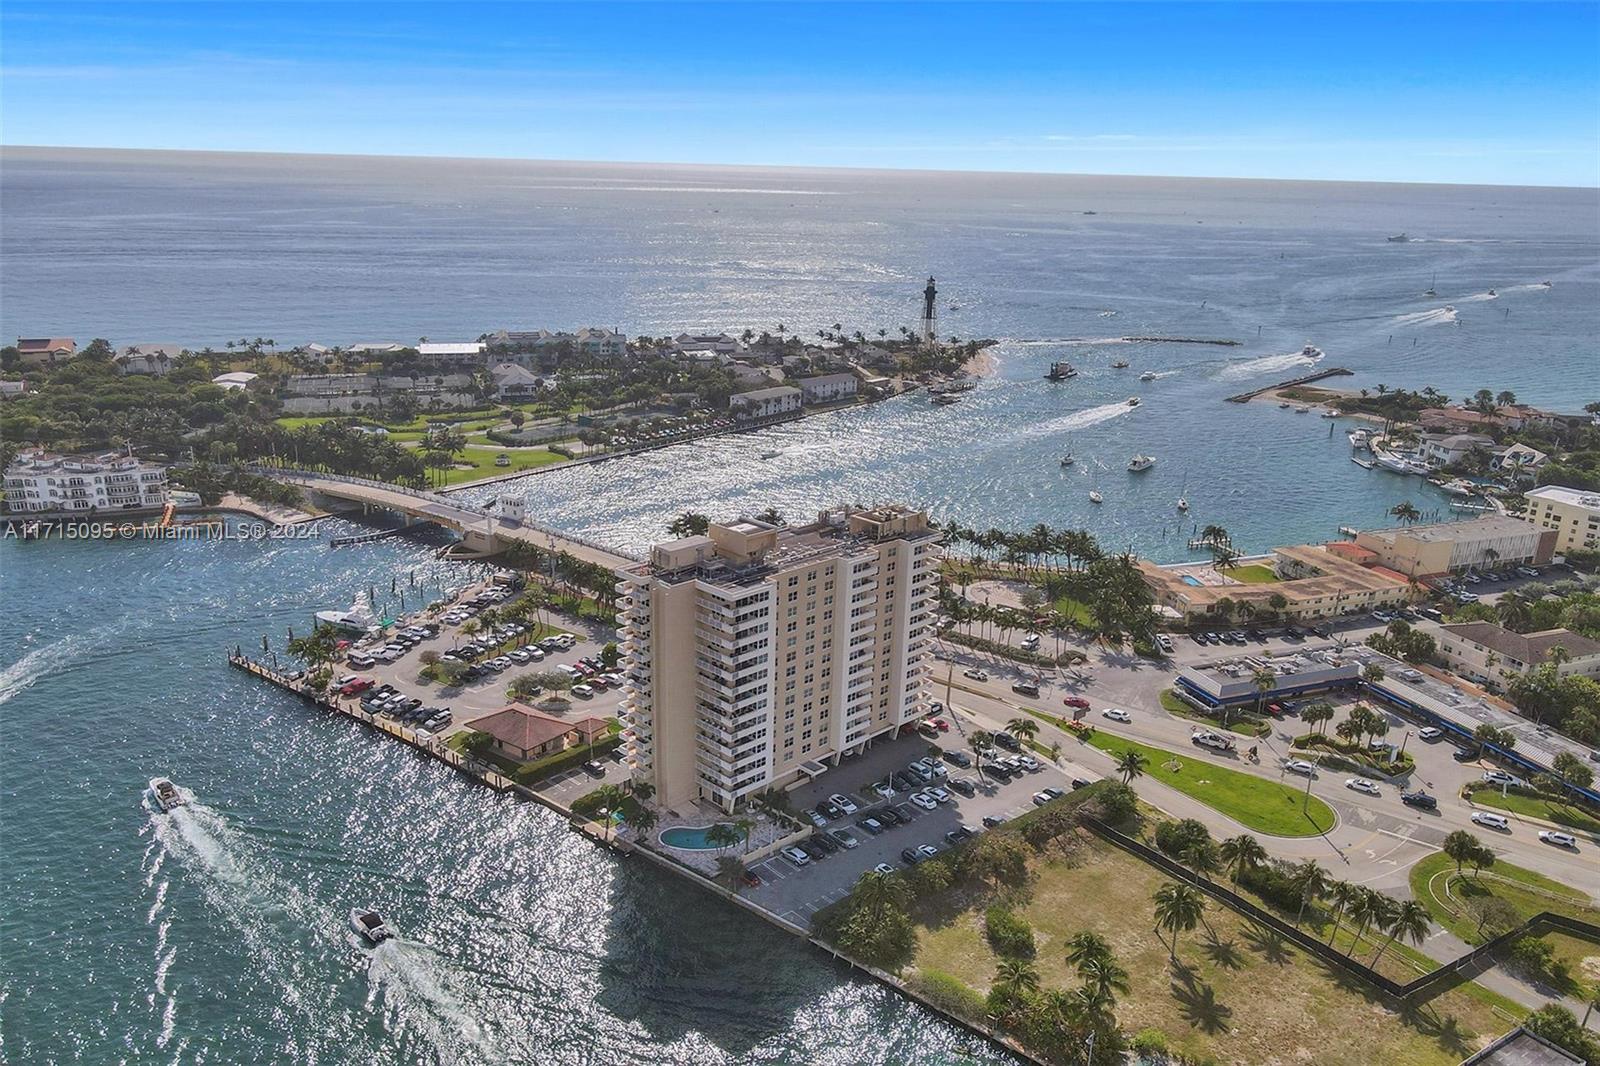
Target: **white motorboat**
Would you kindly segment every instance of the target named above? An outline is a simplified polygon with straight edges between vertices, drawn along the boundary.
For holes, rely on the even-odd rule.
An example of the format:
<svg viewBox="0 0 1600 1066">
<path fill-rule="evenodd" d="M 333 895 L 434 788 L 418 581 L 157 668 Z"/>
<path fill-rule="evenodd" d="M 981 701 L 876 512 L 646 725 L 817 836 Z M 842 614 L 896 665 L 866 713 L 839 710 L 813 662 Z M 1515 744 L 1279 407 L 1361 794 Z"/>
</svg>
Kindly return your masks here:
<svg viewBox="0 0 1600 1066">
<path fill-rule="evenodd" d="M 1143 372 L 1139 375 L 1138 380 L 1142 382 L 1147 382 L 1156 380 L 1157 376 L 1155 372 L 1147 370 Z"/>
<path fill-rule="evenodd" d="M 338 630 L 362 635 L 377 624 L 377 619 L 370 606 L 364 593 L 358 593 L 350 608 L 344 611 L 331 610 L 317 611 L 313 617 L 318 624 L 330 626 Z"/>
<path fill-rule="evenodd" d="M 1126 405 L 1130 407 L 1136 407 L 1140 405 L 1141 401 L 1139 397 L 1134 396 L 1127 399 Z"/>
<path fill-rule="evenodd" d="M 393 937 L 393 932 L 387 925 L 380 913 L 372 909 L 360 908 L 353 908 L 350 912 L 350 925 L 353 931 L 375 947 L 384 941 Z"/>
<path fill-rule="evenodd" d="M 1116 369 L 1126 369 L 1129 365 L 1128 360 L 1120 359 L 1115 361 L 1111 364 L 1111 368 Z M 1547 286 L 1550 283 L 1546 282 Z"/>
<path fill-rule="evenodd" d="M 1340 412 L 1335 409 L 1324 409 L 1319 416 L 1325 419 L 1335 419 L 1340 417 Z"/>
<path fill-rule="evenodd" d="M 1132 457 L 1129 462 L 1127 469 L 1131 472 L 1143 472 L 1148 470 L 1154 466 L 1156 461 L 1154 457 L 1140 453 Z"/>
<path fill-rule="evenodd" d="M 1400 233 L 1386 237 L 1389 243 L 1408 243 L 1410 239 L 1404 231 Z"/>
<path fill-rule="evenodd" d="M 1295 413 L 1308 413 L 1311 409 L 1309 405 L 1299 405 L 1294 408 Z"/>
<path fill-rule="evenodd" d="M 1302 348 L 1301 356 L 1315 361 L 1320 360 L 1325 354 L 1321 349 L 1309 343 Z"/>
<path fill-rule="evenodd" d="M 1549 288 L 1553 287 L 1553 284 L 1551 280 L 1546 280 L 1541 283 L 1542 287 Z"/>
<path fill-rule="evenodd" d="M 1185 497 L 1180 496 L 1180 497 L 1177 501 L 1176 507 L 1179 512 L 1187 512 L 1189 505 Z"/>
<path fill-rule="evenodd" d="M 149 780 L 149 790 L 153 801 L 162 812 L 170 812 L 179 807 L 186 805 L 188 801 L 174 783 L 165 778 L 160 777 Z"/>
<path fill-rule="evenodd" d="M 1293 407 L 1293 404 L 1287 401 L 1283 401 L 1278 404 L 1280 409 L 1289 409 Z"/>
<path fill-rule="evenodd" d="M 1351 431 L 1346 435 L 1352 448 L 1363 449 L 1368 447 L 1370 440 L 1370 435 L 1367 430 L 1358 428 Z"/>
<path fill-rule="evenodd" d="M 1399 456 L 1385 452 L 1377 452 L 1374 457 L 1377 465 L 1392 472 L 1409 475 L 1425 476 L 1433 472 L 1427 464 L 1415 459 Z"/>
<path fill-rule="evenodd" d="M 1090 501 L 1096 504 L 1103 503 L 1103 495 L 1097 490 L 1091 490 L 1089 497 Z"/>
</svg>

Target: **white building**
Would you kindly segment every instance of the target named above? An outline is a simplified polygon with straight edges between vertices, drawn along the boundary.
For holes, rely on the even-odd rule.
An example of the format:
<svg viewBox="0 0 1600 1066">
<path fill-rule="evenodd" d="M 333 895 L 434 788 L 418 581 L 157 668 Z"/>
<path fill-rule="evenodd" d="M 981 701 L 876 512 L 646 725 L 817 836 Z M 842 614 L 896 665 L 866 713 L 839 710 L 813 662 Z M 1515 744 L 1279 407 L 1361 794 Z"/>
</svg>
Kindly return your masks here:
<svg viewBox="0 0 1600 1066">
<path fill-rule="evenodd" d="M 62 512 L 102 512 L 161 507 L 167 502 L 167 468 L 115 453 L 94 457 L 58 456 L 36 451 L 21 453 L 6 471 L 4 482 L 8 509 L 13 513 Z"/>
<path fill-rule="evenodd" d="M 1534 475 L 1545 466 L 1549 458 L 1546 453 L 1521 443 L 1516 443 L 1502 449 L 1493 456 L 1490 466 L 1497 472 L 1514 474 L 1520 477 Z"/>
<path fill-rule="evenodd" d="M 619 358 L 627 354 L 627 336 L 620 331 L 597 327 L 587 327 L 574 332 L 554 332 L 544 329 L 525 331 L 500 330 L 487 336 L 487 346 L 499 352 L 508 351 L 513 355 L 500 355 L 496 357 L 525 366 L 528 360 L 517 358 L 517 355 L 557 356 L 565 352 L 593 357 Z"/>
<path fill-rule="evenodd" d="M 443 364 L 460 365 L 482 362 L 482 355 L 486 346 L 481 342 L 463 342 L 459 343 L 421 343 L 416 347 L 421 359 Z"/>
<path fill-rule="evenodd" d="M 730 395 L 729 404 L 730 410 L 736 418 L 749 420 L 771 417 L 801 411 L 801 389 L 791 386 L 779 386 Z"/>
<path fill-rule="evenodd" d="M 173 368 L 184 350 L 179 344 L 142 344 L 129 347 L 112 359 L 120 375 L 146 375 L 163 376 Z"/>
<path fill-rule="evenodd" d="M 712 334 L 700 334 L 682 333 L 673 338 L 673 344 L 679 352 L 686 352 L 693 350 L 712 351 L 721 354 L 729 355 L 739 352 L 743 346 L 738 339 L 726 333 Z"/>
<path fill-rule="evenodd" d="M 1565 653 L 1564 661 L 1557 665 L 1557 674 L 1600 678 L 1600 643 L 1581 634 L 1560 628 L 1525 634 L 1520 634 L 1487 621 L 1441 625 L 1438 634 L 1438 654 L 1445 665 L 1453 672 L 1477 683 L 1502 687 L 1509 678 L 1528 672 L 1551 660 L 1551 651 L 1560 647 Z"/>
<path fill-rule="evenodd" d="M 227 390 L 242 390 L 247 388 L 250 382 L 254 381 L 260 375 L 250 372 L 236 371 L 216 375 L 211 382 Z"/>
<path fill-rule="evenodd" d="M 509 362 L 501 362 L 491 367 L 489 373 L 495 385 L 496 397 L 502 401 L 527 399 L 535 397 L 542 391 L 555 388 L 553 384 L 522 366 Z"/>
<path fill-rule="evenodd" d="M 618 570 L 626 682 L 622 714 L 626 759 L 635 780 L 652 784 L 659 805 L 673 807 L 703 799 L 729 811 L 752 794 L 824 773 L 828 765 L 926 714 L 939 537 L 923 512 L 897 505 L 873 509 L 826 512 L 812 525 L 783 528 L 749 518 L 711 526 L 707 534 L 657 545 L 648 562 Z"/>
<path fill-rule="evenodd" d="M 1557 531 L 1556 552 L 1600 549 L 1600 493 L 1555 486 L 1546 486 L 1525 492 L 1527 504 L 1526 520 L 1543 528 Z"/>
<path fill-rule="evenodd" d="M 808 404 L 836 402 L 853 398 L 858 392 L 859 383 L 852 373 L 843 372 L 799 379 L 796 383 L 801 390 L 804 402 Z"/>
<path fill-rule="evenodd" d="M 1436 467 L 1447 466 L 1463 459 L 1476 448 L 1487 452 L 1494 451 L 1496 444 L 1492 437 L 1482 434 L 1466 433 L 1440 435 L 1424 434 L 1420 448 L 1424 460 Z"/>
</svg>

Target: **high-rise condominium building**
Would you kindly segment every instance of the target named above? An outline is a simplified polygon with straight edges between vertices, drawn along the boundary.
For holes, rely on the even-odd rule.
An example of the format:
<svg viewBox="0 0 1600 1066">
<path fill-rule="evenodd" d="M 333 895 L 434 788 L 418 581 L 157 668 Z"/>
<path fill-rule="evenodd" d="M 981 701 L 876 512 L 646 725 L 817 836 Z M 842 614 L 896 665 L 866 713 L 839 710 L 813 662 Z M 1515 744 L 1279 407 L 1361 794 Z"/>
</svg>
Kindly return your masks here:
<svg viewBox="0 0 1600 1066">
<path fill-rule="evenodd" d="M 620 570 L 620 615 L 628 681 L 622 715 L 626 756 L 635 780 L 653 785 L 657 802 L 669 807 L 703 799 L 730 811 L 749 795 L 822 773 L 841 757 L 925 714 L 935 610 L 939 535 L 923 512 L 900 506 L 824 511 L 815 523 L 791 528 L 748 518 L 710 526 L 708 532 L 655 546 L 647 562 Z"/>
</svg>

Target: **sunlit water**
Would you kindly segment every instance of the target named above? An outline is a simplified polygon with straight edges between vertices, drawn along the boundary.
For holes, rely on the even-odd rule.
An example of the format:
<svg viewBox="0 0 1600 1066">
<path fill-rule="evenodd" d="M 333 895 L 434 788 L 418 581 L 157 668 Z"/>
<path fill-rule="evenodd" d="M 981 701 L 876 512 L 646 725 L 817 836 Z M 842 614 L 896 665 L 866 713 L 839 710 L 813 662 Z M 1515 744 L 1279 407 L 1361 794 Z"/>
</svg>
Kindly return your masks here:
<svg viewBox="0 0 1600 1066">
<path fill-rule="evenodd" d="M 635 334 L 691 328 L 889 329 L 911 324 L 923 279 L 935 273 L 948 301 L 941 333 L 999 338 L 998 372 L 956 406 L 938 410 L 916 396 L 762 431 L 534 477 L 472 494 L 523 493 L 539 519 L 638 549 L 689 506 L 721 516 L 773 505 L 795 517 L 829 504 L 905 498 L 970 526 L 1087 525 L 1106 545 L 1178 560 L 1194 524 L 1223 523 L 1247 549 L 1333 536 L 1338 525 L 1382 523 L 1396 501 L 1443 507 L 1420 482 L 1351 465 L 1342 424 L 1222 397 L 1310 370 L 1297 353 L 1308 340 L 1357 375 L 1334 384 L 1432 386 L 1457 396 L 1484 386 L 1568 410 L 1600 396 L 1594 353 L 1600 291 L 1594 192 L 1001 176 L 904 175 L 417 161 L 79 155 L 7 151 L 0 162 L 1 333 L 201 344 L 260 335 L 286 343 L 468 338 L 491 328 L 615 324 Z M 878 987 L 848 980 L 799 943 L 642 865 L 622 862 L 572 836 L 544 810 L 502 799 L 354 725 L 321 716 L 222 665 L 228 647 L 273 644 L 367 586 L 429 595 L 464 578 L 424 549 L 394 541 L 334 552 L 318 544 L 0 544 L 0 721 L 7 727 L 0 826 L 0 1057 L 17 1062 L 942 1062 L 962 1037 Z M 391 914 L 404 939 L 368 954 L 350 944 L 345 915 L 363 903 Z M 139 793 L 159 773 L 194 791 L 198 804 L 171 817 L 149 813 Z M 1238 348 L 1117 343 L 1148 334 L 1240 339 Z M 1066 357 L 1084 369 L 1072 382 L 1044 383 L 1047 364 Z M 1125 472 L 1134 451 L 1158 457 L 1149 474 Z"/>
</svg>

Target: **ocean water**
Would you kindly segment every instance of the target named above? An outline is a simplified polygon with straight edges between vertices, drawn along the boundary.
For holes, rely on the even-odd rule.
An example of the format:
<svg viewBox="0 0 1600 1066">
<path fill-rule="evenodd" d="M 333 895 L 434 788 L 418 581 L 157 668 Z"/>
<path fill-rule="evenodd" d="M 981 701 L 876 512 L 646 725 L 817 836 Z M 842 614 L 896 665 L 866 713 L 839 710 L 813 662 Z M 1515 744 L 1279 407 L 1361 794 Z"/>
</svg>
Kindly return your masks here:
<svg viewBox="0 0 1600 1066">
<path fill-rule="evenodd" d="M 1356 375 L 1335 385 L 1514 389 L 1522 399 L 1570 410 L 1600 396 L 1600 214 L 1595 191 L 88 152 L 6 149 L 0 155 L 0 333 L 205 345 L 258 334 L 291 343 L 470 338 L 496 327 L 615 325 L 635 334 L 694 328 L 888 329 L 912 324 L 926 276 L 939 277 L 943 334 L 996 337 L 996 372 L 957 406 L 939 410 L 914 396 L 764 431 L 474 490 L 478 497 L 520 492 L 541 519 L 635 549 L 661 536 L 670 515 L 691 507 L 720 516 L 774 505 L 794 516 L 838 502 L 908 499 L 969 525 L 1086 525 L 1108 546 L 1179 560 L 1191 525 L 1221 522 L 1247 549 L 1331 536 L 1343 524 L 1378 524 L 1399 499 L 1442 508 L 1417 481 L 1353 466 L 1340 424 L 1222 397 L 1310 370 L 1297 353 L 1309 341 Z M 506 802 L 427 761 L 226 670 L 225 649 L 272 639 L 367 586 L 459 584 L 461 572 L 400 541 L 334 552 L 315 542 L 0 544 L 0 720 L 9 728 L 0 777 L 0 1057 L 16 1062 L 956 1062 L 959 1035 L 918 1008 L 840 974 L 793 940 L 663 877 L 581 843 L 539 808 Z M 393 914 L 406 939 L 361 969 L 343 932 L 347 908 L 367 902 Z M 138 801 L 147 779 L 162 773 L 195 790 L 200 804 L 174 818 L 151 816 Z M 1239 339 L 1235 348 L 1120 343 L 1139 334 Z M 1044 368 L 1064 357 L 1084 368 L 1073 382 L 1046 384 Z M 1125 472 L 1135 450 L 1158 457 L 1151 473 Z"/>
</svg>

